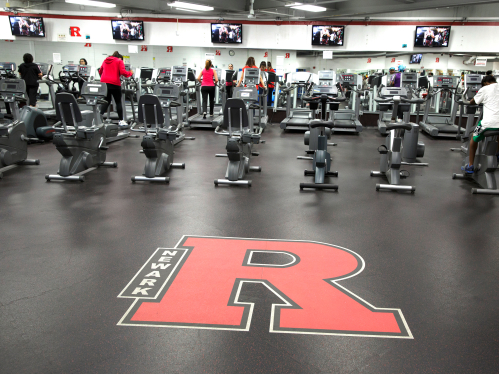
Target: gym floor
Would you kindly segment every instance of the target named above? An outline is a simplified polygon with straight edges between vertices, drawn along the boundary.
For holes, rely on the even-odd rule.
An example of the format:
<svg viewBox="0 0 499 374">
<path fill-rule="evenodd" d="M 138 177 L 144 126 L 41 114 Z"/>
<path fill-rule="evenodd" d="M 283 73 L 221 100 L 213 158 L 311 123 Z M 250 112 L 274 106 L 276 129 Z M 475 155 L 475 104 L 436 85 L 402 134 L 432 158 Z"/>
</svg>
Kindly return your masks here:
<svg viewBox="0 0 499 374">
<path fill-rule="evenodd" d="M 267 143 L 255 146 L 261 152 L 251 163 L 262 167 L 262 173 L 251 172 L 252 187 L 214 186 L 213 180 L 224 177 L 227 159 L 214 157 L 216 153 L 224 153 L 226 138 L 205 130 L 186 130 L 197 139 L 178 144 L 175 162 L 185 162 L 186 170 L 174 169 L 169 172 L 170 184 L 131 183 L 130 176 L 141 174 L 146 157 L 139 153 L 141 140 L 129 139 L 111 144 L 106 160 L 119 162 L 116 169 L 102 168 L 87 174 L 85 183 L 45 182 L 45 174 L 57 172 L 60 155 L 52 144 L 30 145 L 28 156 L 42 160 L 40 166 L 23 166 L 5 173 L 0 183 L 1 214 L 0 285 L 0 373 L 409 373 L 491 373 L 499 371 L 498 309 L 499 237 L 498 200 L 493 196 L 471 194 L 472 182 L 451 179 L 452 173 L 460 171 L 462 155 L 448 150 L 459 142 L 419 136 L 427 144 L 424 160 L 430 167 L 403 167 L 411 173 L 404 183 L 416 186 L 415 194 L 374 191 L 379 178 L 370 177 L 370 171 L 380 168 L 377 147 L 385 141 L 373 127 L 358 135 L 335 135 L 332 139 L 339 145 L 330 149 L 339 178 L 330 178 L 339 185 L 339 191 L 299 191 L 299 182 L 313 180 L 302 173 L 312 162 L 295 159 L 304 153 L 303 132 L 283 132 L 276 123 L 262 134 Z M 249 331 L 220 330 L 208 328 L 172 328 L 150 323 L 146 326 L 121 324 L 135 300 L 117 297 L 158 248 L 173 248 L 188 235 L 318 242 L 349 249 L 364 260 L 363 272 L 337 283 L 374 307 L 399 310 L 408 330 L 406 336 L 391 336 L 268 332 L 274 318 L 271 305 L 281 301 L 261 283 L 242 283 L 238 300 L 255 303 Z M 185 292 L 192 293 L 191 313 L 209 314 L 203 299 L 198 304 L 191 285 Z M 209 277 L 222 278 L 226 276 L 223 260 L 218 268 L 201 269 Z M 315 274 L 301 274 L 304 283 Z"/>
</svg>

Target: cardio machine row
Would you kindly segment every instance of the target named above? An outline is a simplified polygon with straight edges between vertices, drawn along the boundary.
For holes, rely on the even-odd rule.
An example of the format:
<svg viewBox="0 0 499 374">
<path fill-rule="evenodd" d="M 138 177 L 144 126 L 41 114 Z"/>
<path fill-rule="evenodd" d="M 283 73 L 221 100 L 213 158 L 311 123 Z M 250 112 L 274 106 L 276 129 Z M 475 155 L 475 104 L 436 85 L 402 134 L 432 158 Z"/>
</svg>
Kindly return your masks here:
<svg viewBox="0 0 499 374">
<path fill-rule="evenodd" d="M 58 94 L 57 104 L 58 116 L 64 126 L 54 135 L 54 144 L 63 156 L 58 175 L 47 175 L 47 180 L 84 180 L 84 174 L 100 166 L 116 166 L 116 163 L 105 163 L 106 141 L 104 127 L 97 109 L 97 104 L 103 104 L 102 98 L 106 96 L 105 85 L 98 83 L 86 83 L 82 92 L 85 104 L 93 108 L 93 120 L 91 126 L 84 122 L 75 96 L 67 93 Z M 171 109 L 182 105 L 171 99 L 180 97 L 177 85 L 173 87 L 158 85 L 155 95 L 143 95 L 143 101 L 139 103 L 139 121 L 145 125 L 137 131 L 145 131 L 142 147 L 147 159 L 144 176 L 133 177 L 132 181 L 168 181 L 167 177 L 159 177 L 171 167 L 184 167 L 184 164 L 173 164 L 173 145 L 186 135 L 181 134 L 179 123 L 170 125 Z M 242 184 L 251 185 L 251 181 L 244 181 L 244 175 L 249 171 L 261 171 L 259 167 L 250 167 L 251 156 L 259 155 L 251 148 L 260 142 L 261 129 L 252 127 L 251 115 L 258 106 L 259 99 L 256 85 L 249 72 L 246 87 L 235 90 L 234 99 L 229 99 L 224 110 L 224 126 L 217 127 L 216 133 L 228 136 L 226 151 L 229 162 L 225 179 L 215 180 L 215 184 Z M 394 101 L 393 120 L 387 127 L 390 134 L 384 147 L 380 147 L 380 172 L 371 172 L 371 176 L 386 176 L 389 183 L 385 185 L 377 184 L 377 189 L 415 191 L 414 187 L 401 185 L 400 180 L 404 176 L 400 169 L 402 154 L 406 141 L 404 135 L 414 130 L 414 124 L 409 123 L 408 119 L 399 120 L 397 107 L 400 102 L 420 105 L 421 99 L 403 99 L 399 89 L 395 95 L 392 88 L 386 88 L 378 102 Z M 337 186 L 325 184 L 325 177 L 337 176 L 337 172 L 330 172 L 331 158 L 327 151 L 326 128 L 335 129 L 334 114 L 326 118 L 328 105 L 337 104 L 345 99 L 335 96 L 334 88 L 331 92 L 304 98 L 315 112 L 320 102 L 322 111 L 321 120 L 312 120 L 309 125 L 311 130 L 308 136 L 309 153 L 313 153 L 313 170 L 305 171 L 305 175 L 315 175 L 315 184 L 301 184 L 299 188 L 337 189 Z M 1 166 L 12 168 L 21 164 L 38 163 L 37 159 L 28 161 L 26 144 L 29 139 L 21 121 L 17 119 L 11 124 L 1 126 Z M 497 134 L 490 132 L 476 159 L 484 164 L 472 178 L 485 188 L 473 189 L 474 193 L 489 193 L 497 189 L 494 174 L 497 167 L 497 160 L 489 154 L 497 144 Z M 3 80 L 0 91 L 8 103 L 13 105 L 14 114 L 18 113 L 17 102 L 24 100 L 14 92 L 24 92 L 21 80 Z M 22 151 L 15 151 L 15 145 L 9 144 L 16 140 Z M 162 102 L 159 98 L 169 94 L 173 95 Z M 253 78 L 256 82 L 259 74 L 256 70 Z M 16 81 L 20 86 L 14 88 Z M 154 130 L 148 130 L 150 124 Z M 173 88 L 170 93 L 167 88 Z"/>
</svg>

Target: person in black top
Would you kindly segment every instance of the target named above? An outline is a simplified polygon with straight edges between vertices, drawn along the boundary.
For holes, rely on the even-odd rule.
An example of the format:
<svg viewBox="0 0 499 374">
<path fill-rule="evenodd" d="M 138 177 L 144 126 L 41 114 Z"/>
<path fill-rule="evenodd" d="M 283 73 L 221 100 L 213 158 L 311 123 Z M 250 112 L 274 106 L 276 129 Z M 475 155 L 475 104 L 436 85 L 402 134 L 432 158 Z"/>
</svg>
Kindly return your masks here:
<svg viewBox="0 0 499 374">
<path fill-rule="evenodd" d="M 27 52 L 23 57 L 24 63 L 20 65 L 18 71 L 22 79 L 25 80 L 26 86 L 26 92 L 29 99 L 29 105 L 35 108 L 36 104 L 36 97 L 39 85 L 38 81 L 43 75 L 39 68 L 37 64 L 33 63 L 33 56 Z"/>
</svg>

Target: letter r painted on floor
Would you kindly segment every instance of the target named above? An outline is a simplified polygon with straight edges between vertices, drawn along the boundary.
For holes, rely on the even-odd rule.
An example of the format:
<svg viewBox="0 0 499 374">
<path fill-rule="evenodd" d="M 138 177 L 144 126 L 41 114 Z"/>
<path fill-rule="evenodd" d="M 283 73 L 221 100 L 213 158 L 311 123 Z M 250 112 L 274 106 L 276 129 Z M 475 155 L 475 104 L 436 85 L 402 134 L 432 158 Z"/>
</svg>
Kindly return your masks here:
<svg viewBox="0 0 499 374">
<path fill-rule="evenodd" d="M 239 301 L 239 294 L 245 282 L 262 283 L 283 301 L 272 306 L 270 332 L 347 335 L 407 338 L 412 337 L 401 311 L 397 309 L 377 309 L 336 282 L 355 276 L 364 269 L 364 261 L 356 253 L 340 247 L 315 242 L 186 236 L 178 248 L 189 249 L 185 259 L 168 281 L 156 300 L 141 300 L 137 299 L 119 324 L 176 327 L 205 328 L 246 331 L 250 329 L 253 307 L 252 303 Z"/>
</svg>

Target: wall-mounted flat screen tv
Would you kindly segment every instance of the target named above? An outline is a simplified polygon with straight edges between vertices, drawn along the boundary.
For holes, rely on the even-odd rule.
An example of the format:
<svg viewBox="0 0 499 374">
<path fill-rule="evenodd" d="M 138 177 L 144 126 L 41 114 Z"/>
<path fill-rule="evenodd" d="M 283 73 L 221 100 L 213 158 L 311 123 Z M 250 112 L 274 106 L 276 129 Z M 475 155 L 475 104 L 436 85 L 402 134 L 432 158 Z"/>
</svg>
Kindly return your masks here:
<svg viewBox="0 0 499 374">
<path fill-rule="evenodd" d="M 412 54 L 410 60 L 410 64 L 420 64 L 422 60 L 423 55 L 421 54 Z"/>
<path fill-rule="evenodd" d="M 22 16 L 9 16 L 11 27 L 12 35 L 15 36 L 38 37 L 46 37 L 45 31 L 44 22 L 42 17 Z"/>
<path fill-rule="evenodd" d="M 416 30 L 416 34 L 414 46 L 417 47 L 449 47 L 449 42 L 451 27 L 449 26 L 417 26 Z"/>
<path fill-rule="evenodd" d="M 242 33 L 242 24 L 229 24 L 211 23 L 211 39 L 212 43 L 242 43 L 243 34 Z"/>
<path fill-rule="evenodd" d="M 312 26 L 312 45 L 321 46 L 344 46 L 344 40 L 345 26 L 333 26 L 323 25 L 321 26 Z"/>
<path fill-rule="evenodd" d="M 144 40 L 144 26 L 143 21 L 135 20 L 111 20 L 112 25 L 113 39 L 118 40 L 122 40 L 131 41 L 135 40 L 142 41 Z"/>
</svg>

